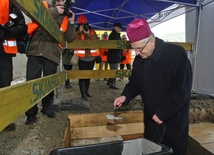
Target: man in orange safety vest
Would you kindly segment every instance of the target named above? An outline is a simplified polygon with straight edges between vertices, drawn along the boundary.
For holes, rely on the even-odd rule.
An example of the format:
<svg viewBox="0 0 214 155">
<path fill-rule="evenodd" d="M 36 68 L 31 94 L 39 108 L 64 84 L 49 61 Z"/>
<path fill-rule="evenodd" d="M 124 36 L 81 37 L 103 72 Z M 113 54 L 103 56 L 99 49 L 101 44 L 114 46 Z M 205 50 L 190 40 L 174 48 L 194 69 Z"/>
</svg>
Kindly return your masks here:
<svg viewBox="0 0 214 155">
<path fill-rule="evenodd" d="M 1 0 L 0 7 L 1 12 L 0 15 L 0 42 L 1 40 L 0 47 L 0 88 L 8 86 L 10 86 L 13 78 L 13 65 L 12 58 L 15 57 L 17 52 L 18 52 L 17 41 L 20 37 L 26 35 L 27 33 L 27 26 L 26 26 L 24 17 L 21 11 L 14 5 L 8 0 Z M 6 130 L 10 130 L 15 129 L 15 123 L 11 123 L 4 129 Z"/>
</svg>

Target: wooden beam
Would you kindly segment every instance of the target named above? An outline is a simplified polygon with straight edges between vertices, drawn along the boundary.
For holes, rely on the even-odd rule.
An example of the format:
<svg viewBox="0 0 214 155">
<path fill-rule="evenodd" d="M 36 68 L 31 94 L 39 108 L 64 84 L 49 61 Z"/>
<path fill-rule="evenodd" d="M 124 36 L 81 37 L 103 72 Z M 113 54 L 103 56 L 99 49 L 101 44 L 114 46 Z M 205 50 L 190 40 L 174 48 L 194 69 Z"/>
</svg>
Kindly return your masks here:
<svg viewBox="0 0 214 155">
<path fill-rule="evenodd" d="M 117 112 L 118 113 L 110 112 L 103 113 L 87 114 L 69 115 L 71 141 L 79 139 L 84 139 L 97 138 L 110 136 L 114 136 L 135 135 L 141 135 L 144 133 L 144 129 L 143 120 L 144 119 L 143 115 L 143 111 L 139 110 L 137 111 Z M 107 119 L 106 115 L 111 115 L 122 118 L 123 119 L 121 119 L 117 121 Z"/>
<path fill-rule="evenodd" d="M 143 115 L 143 111 L 141 110 L 137 110 L 139 111 L 133 111 L 119 112 L 113 113 L 115 112 L 98 113 L 84 114 L 76 114 L 78 115 L 71 114 L 68 116 L 71 127 L 75 128 L 78 127 L 98 126 L 105 125 L 109 123 L 112 123 L 112 121 L 108 120 L 106 117 L 106 115 L 110 114 L 111 115 L 115 115 L 115 116 L 123 118 L 124 119 L 116 121 L 116 124 L 128 123 L 137 122 L 143 122 L 144 118 Z M 112 106 L 113 108 L 113 104 L 112 102 Z"/>
<path fill-rule="evenodd" d="M 176 44 L 182 46 L 185 50 L 189 52 L 193 52 L 194 48 L 193 50 L 193 44 L 192 43 L 178 42 L 168 42 L 171 43 Z"/>
<path fill-rule="evenodd" d="M 129 77 L 131 74 L 131 70 L 70 70 L 72 71 L 67 71 L 67 75 L 68 79 L 80 79 L 97 78 L 110 78 Z"/>
<path fill-rule="evenodd" d="M 60 73 L 33 80 L 23 83 L 15 85 L 8 87 L 1 88 L 0 91 L 1 100 L 0 105 L 0 131 L 4 129 L 7 125 L 14 121 L 19 117 L 25 112 L 37 103 L 42 100 L 42 98 L 65 82 L 66 78 L 66 72 L 60 72 Z"/>
<path fill-rule="evenodd" d="M 131 46 L 129 41 L 115 40 L 83 40 L 75 40 L 72 42 L 67 44 L 67 48 L 70 49 L 78 48 L 82 49 L 91 48 L 99 49 L 102 48 L 115 49 L 130 48 L 131 50 Z M 177 44 L 185 48 L 186 51 L 193 51 L 193 47 L 192 43 L 176 42 L 168 42 L 171 43 Z"/>
<path fill-rule="evenodd" d="M 119 40 L 91 40 L 74 40 L 73 42 L 69 43 L 68 43 L 67 47 L 68 49 L 79 48 L 83 49 L 88 48 L 99 48 L 97 49 L 101 48 L 116 49 L 129 48 L 131 48 L 130 44 L 128 43 L 130 42 Z"/>
<path fill-rule="evenodd" d="M 205 122 L 205 123 L 190 124 L 189 127 L 189 136 L 199 143 L 201 146 L 202 147 L 206 150 L 213 154 L 214 154 L 214 124 L 212 123 Z"/>
<path fill-rule="evenodd" d="M 34 21 L 41 27 L 52 37 L 63 46 L 65 46 L 65 42 L 64 37 L 62 32 L 60 31 L 59 26 L 55 21 L 50 14 L 48 10 L 44 5 L 42 1 L 43 0 L 11 0 L 12 4 L 13 3 L 20 9 L 28 16 Z"/>
<path fill-rule="evenodd" d="M 107 125 L 90 127 L 78 128 L 71 128 L 71 139 L 73 140 L 98 138 L 112 136 L 119 136 L 137 134 L 143 134 L 144 132 L 144 127 L 143 122 L 139 122 L 141 123 L 127 123 L 123 124 Z"/>
</svg>

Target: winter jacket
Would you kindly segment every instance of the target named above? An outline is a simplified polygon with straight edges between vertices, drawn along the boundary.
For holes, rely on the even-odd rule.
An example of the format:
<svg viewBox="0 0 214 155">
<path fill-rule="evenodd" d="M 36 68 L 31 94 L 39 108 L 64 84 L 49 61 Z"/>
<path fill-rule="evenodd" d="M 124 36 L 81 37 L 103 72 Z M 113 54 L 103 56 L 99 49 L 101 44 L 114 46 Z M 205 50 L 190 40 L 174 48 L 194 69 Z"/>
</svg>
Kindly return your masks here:
<svg viewBox="0 0 214 155">
<path fill-rule="evenodd" d="M 108 49 L 106 48 L 102 49 L 99 50 L 101 58 L 102 61 L 105 62 L 107 61 L 107 55 Z M 103 38 L 103 40 L 108 40 L 108 38 Z"/>
<path fill-rule="evenodd" d="M 5 53 L 3 46 L 3 40 L 12 39 L 18 39 L 22 36 L 26 35 L 27 33 L 27 25 L 25 24 L 25 20 L 23 15 L 21 11 L 14 5 L 11 2 L 9 5 L 9 10 L 8 14 L 7 12 L 4 8 L 4 15 L 2 12 L 0 16 L 5 16 L 7 15 L 9 20 L 9 14 L 11 13 L 15 13 L 17 16 L 16 24 L 15 22 L 14 25 L 6 29 L 5 29 L 2 27 L 0 27 L 0 42 L 1 40 L 0 47 L 0 56 L 5 56 L 14 57 L 15 55 L 16 54 L 11 54 Z M 7 24 L 5 23 L 0 23 L 1 24 Z M 1 4 L 2 5 L 3 1 Z"/>
<path fill-rule="evenodd" d="M 90 61 L 95 59 L 96 56 L 98 56 L 98 50 L 96 49 L 75 49 L 74 54 L 80 57 L 81 60 L 84 60 L 89 61 L 90 59 Z M 89 30 L 90 33 L 88 35 L 80 33 L 77 27 L 76 36 L 76 40 L 98 40 L 98 38 L 96 33 L 91 27 Z"/>
<path fill-rule="evenodd" d="M 58 45 L 58 42 L 53 39 L 50 35 L 41 28 L 39 27 L 33 34 L 30 44 L 29 49 L 27 52 L 27 56 L 41 56 L 46 58 L 58 64 L 60 63 L 60 57 L 62 50 Z M 73 24 L 68 23 L 67 30 L 63 33 L 66 41 L 71 42 L 75 37 L 75 25 Z M 64 16 L 63 15 L 59 15 L 56 7 L 50 7 L 48 9 L 53 18 L 59 26 L 59 30 L 64 18 Z"/>
<path fill-rule="evenodd" d="M 122 60 L 122 49 L 109 49 L 107 55 L 107 62 L 110 63 L 120 63 Z M 109 36 L 109 40 L 121 40 L 120 33 L 118 33 L 113 29 Z"/>
<path fill-rule="evenodd" d="M 129 77 L 129 81 L 122 93 L 126 98 L 127 103 L 137 95 L 141 95 L 144 106 L 144 112 L 145 118 L 151 118 L 155 113 L 166 125 L 166 131 L 163 140 L 163 144 L 168 146 L 185 152 L 185 147 L 187 143 L 188 139 L 189 113 L 189 107 L 191 94 L 192 78 L 192 70 L 191 65 L 186 52 L 182 46 L 166 43 L 162 40 L 157 38 L 156 37 L 155 48 L 151 56 L 147 59 L 143 59 L 139 56 L 136 57 L 133 63 L 133 68 L 131 76 Z M 145 122 L 145 126 L 147 125 Z"/>
<path fill-rule="evenodd" d="M 131 64 L 132 58 L 131 56 L 132 52 L 130 49 L 123 49 L 123 56 L 125 57 L 125 61 L 124 59 L 120 64 Z"/>
</svg>

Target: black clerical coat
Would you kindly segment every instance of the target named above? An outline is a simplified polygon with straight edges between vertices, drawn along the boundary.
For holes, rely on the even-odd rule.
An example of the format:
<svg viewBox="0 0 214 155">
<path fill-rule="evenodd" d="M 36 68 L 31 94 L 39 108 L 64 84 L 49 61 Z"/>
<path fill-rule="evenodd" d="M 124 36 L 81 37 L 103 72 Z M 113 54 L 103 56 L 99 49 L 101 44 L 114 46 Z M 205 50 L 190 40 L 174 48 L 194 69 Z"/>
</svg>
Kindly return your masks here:
<svg viewBox="0 0 214 155">
<path fill-rule="evenodd" d="M 186 151 L 187 144 L 188 138 L 189 114 L 189 107 L 191 95 L 192 79 L 192 70 L 191 65 L 186 52 L 184 48 L 178 45 L 167 43 L 160 39 L 156 38 L 155 48 L 152 54 L 149 58 L 143 59 L 137 55 L 133 63 L 133 68 L 131 76 L 129 77 L 129 81 L 123 90 L 122 95 L 126 96 L 126 104 L 137 95 L 141 95 L 144 108 L 144 113 L 145 119 L 151 119 L 155 113 L 159 119 L 163 121 L 166 127 L 165 133 L 163 139 L 161 143 L 172 148 L 175 154 L 184 155 Z M 147 126 L 146 122 L 144 121 L 145 126 Z"/>
</svg>

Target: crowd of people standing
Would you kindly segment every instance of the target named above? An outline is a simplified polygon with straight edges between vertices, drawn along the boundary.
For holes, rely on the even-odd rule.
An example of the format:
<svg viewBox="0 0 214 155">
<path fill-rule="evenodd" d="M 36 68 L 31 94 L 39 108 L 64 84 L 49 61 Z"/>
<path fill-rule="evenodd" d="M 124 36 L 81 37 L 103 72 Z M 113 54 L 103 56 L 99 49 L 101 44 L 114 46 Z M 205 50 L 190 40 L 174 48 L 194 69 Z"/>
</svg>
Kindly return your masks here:
<svg viewBox="0 0 214 155">
<path fill-rule="evenodd" d="M 128 25 L 126 30 L 127 35 L 120 36 L 123 27 L 120 22 L 114 23 L 113 28 L 110 34 L 104 33 L 102 40 L 122 40 L 126 41 L 128 36 L 132 48 L 136 54 L 133 64 L 133 69 L 128 82 L 121 94 L 121 96 L 116 98 L 113 104 L 116 109 L 127 105 L 136 95 L 141 95 L 144 106 L 144 120 L 145 130 L 144 137 L 155 142 L 164 144 L 171 147 L 175 155 L 182 155 L 186 154 L 188 138 L 188 119 L 191 89 L 192 85 L 192 69 L 185 50 L 181 46 L 167 43 L 155 36 L 150 29 L 149 25 L 145 19 L 136 19 Z M 33 22 L 29 25 L 34 26 L 31 40 L 27 54 L 26 75 L 26 81 L 35 79 L 57 73 L 57 67 L 60 63 L 61 53 L 63 51 L 64 56 L 68 54 L 68 60 L 74 55 L 79 57 L 78 66 L 79 70 L 93 70 L 97 56 L 101 55 L 100 70 L 105 64 L 105 70 L 109 69 L 113 70 L 124 69 L 125 64 L 128 70 L 132 68 L 131 49 L 82 49 L 62 50 L 61 45 L 47 34 L 40 26 Z M 13 5 L 9 0 L 2 0 L 5 2 L 0 4 L 0 8 L 7 10 L 0 14 L 0 39 L 2 42 L 0 46 L 0 88 L 10 86 L 13 76 L 13 71 L 12 58 L 16 56 L 18 48 L 16 43 L 20 36 L 23 36 L 29 33 L 29 26 L 25 22 L 24 17 L 20 10 Z M 64 35 L 64 39 L 68 42 L 72 42 L 74 39 L 79 40 L 98 40 L 97 32 L 91 26 L 85 15 L 79 15 L 77 19 L 77 27 L 75 24 L 75 13 L 70 10 L 66 16 L 62 0 L 52 0 L 51 4 L 44 2 L 45 7 L 46 7 Z M 41 102 L 42 106 L 41 113 L 50 118 L 55 118 L 56 114 L 53 107 L 54 97 L 54 90 L 43 98 Z M 89 93 L 90 83 L 90 78 L 88 79 L 79 79 L 79 87 L 81 99 L 87 101 L 93 96 Z M 38 107 L 35 103 L 30 109 L 25 112 L 26 118 L 25 125 L 31 125 L 37 121 Z M 108 78 L 107 85 L 111 89 L 118 90 L 116 78 Z M 13 26 L 6 26 L 10 19 L 10 13 L 16 13 L 18 20 Z M 63 62 L 65 70 L 72 70 L 72 64 Z M 4 130 L 10 130 L 14 129 L 16 125 L 12 122 Z M 65 84 L 68 89 L 70 86 L 68 79 Z"/>
<path fill-rule="evenodd" d="M 73 66 L 70 61 L 73 55 L 77 55 L 79 58 L 78 66 L 79 70 L 93 70 L 97 56 L 100 55 L 101 59 L 100 65 L 100 69 L 104 68 L 105 70 L 112 69 L 118 69 L 119 65 L 122 61 L 123 55 L 123 49 L 99 49 L 101 50 L 93 49 L 62 49 L 61 45 L 51 37 L 36 23 L 32 21 L 26 24 L 24 16 L 20 10 L 8 0 L 4 0 L 0 7 L 2 8 L 6 8 L 6 11 L 0 15 L 1 16 L 0 21 L 1 25 L 0 32 L 0 39 L 4 42 L 0 47 L 0 57 L 1 61 L 0 68 L 0 88 L 10 86 L 13 78 L 13 69 L 12 58 L 15 57 L 18 52 L 18 47 L 9 45 L 13 42 L 9 41 L 13 38 L 15 46 L 16 40 L 28 34 L 32 35 L 28 50 L 26 54 L 27 58 L 26 69 L 26 81 L 28 81 L 53 74 L 57 73 L 58 67 L 62 52 L 62 61 L 64 69 L 68 71 L 72 69 Z M 64 0 L 52 0 L 50 5 L 47 1 L 43 1 L 44 6 L 47 8 L 53 18 L 59 26 L 59 29 L 63 32 L 65 41 L 72 42 L 74 39 L 79 40 L 99 40 L 95 30 L 91 27 L 87 18 L 85 15 L 79 15 L 77 19 L 77 27 L 75 24 L 75 14 L 70 9 L 65 15 Z M 41 112 L 49 118 L 55 118 L 56 114 L 53 109 L 54 95 L 54 91 L 52 91 L 41 100 L 42 107 Z M 114 23 L 112 31 L 109 36 L 107 32 L 102 35 L 102 40 L 121 40 L 120 33 L 122 29 L 122 23 Z M 92 97 L 89 92 L 90 79 L 79 79 L 79 86 L 81 97 L 81 99 L 88 101 L 88 97 Z M 34 124 L 36 121 L 39 108 L 37 104 L 36 104 L 25 112 L 26 118 L 25 124 Z M 104 78 L 110 89 L 118 89 L 116 86 L 116 78 Z M 5 26 L 9 22 L 11 13 L 17 14 L 17 23 L 10 27 Z M 65 86 L 68 90 L 71 87 L 69 78 L 65 82 Z M 11 123 L 5 130 L 10 130 L 15 128 L 15 124 Z M 121 65 L 122 70 L 122 63 Z"/>
</svg>

